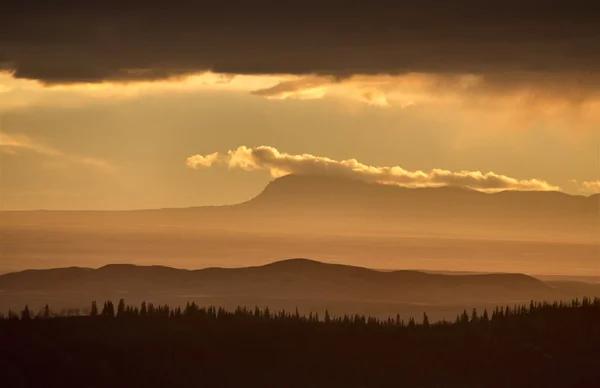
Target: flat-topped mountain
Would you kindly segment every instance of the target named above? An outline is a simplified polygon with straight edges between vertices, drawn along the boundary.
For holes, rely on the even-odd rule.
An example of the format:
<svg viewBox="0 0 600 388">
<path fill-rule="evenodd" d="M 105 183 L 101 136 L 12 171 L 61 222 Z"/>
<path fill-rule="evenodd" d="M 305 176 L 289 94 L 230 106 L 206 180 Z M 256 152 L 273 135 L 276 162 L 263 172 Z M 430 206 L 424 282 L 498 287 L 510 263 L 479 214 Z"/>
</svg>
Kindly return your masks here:
<svg viewBox="0 0 600 388">
<path fill-rule="evenodd" d="M 1 212 L 0 226 L 77 225 L 95 226 L 114 225 L 190 226 L 208 228 L 288 231 L 292 233 L 311 231 L 323 233 L 337 230 L 361 232 L 368 231 L 386 232 L 415 231 L 423 235 L 450 234 L 472 237 L 478 233 L 488 238 L 511 238 L 521 240 L 548 238 L 598 242 L 600 238 L 600 195 L 574 196 L 559 192 L 505 191 L 491 194 L 457 187 L 419 188 L 407 188 L 371 183 L 345 178 L 326 176 L 289 175 L 274 180 L 253 199 L 237 205 L 128 211 L 45 211 Z"/>
<path fill-rule="evenodd" d="M 384 210 L 406 215 L 425 215 L 436 217 L 459 215 L 466 217 L 513 216 L 523 218 L 530 216 L 575 218 L 580 217 L 598 217 L 600 213 L 600 195 L 576 196 L 556 191 L 503 191 L 495 193 L 486 193 L 466 188 L 449 186 L 439 187 L 409 188 L 372 183 L 346 178 L 326 176 L 296 175 L 289 175 L 274 180 L 256 197 L 242 205 L 287 208 L 292 212 L 295 207 L 310 208 L 317 208 L 321 211 L 332 209 L 343 209 L 347 211 Z"/>
</svg>

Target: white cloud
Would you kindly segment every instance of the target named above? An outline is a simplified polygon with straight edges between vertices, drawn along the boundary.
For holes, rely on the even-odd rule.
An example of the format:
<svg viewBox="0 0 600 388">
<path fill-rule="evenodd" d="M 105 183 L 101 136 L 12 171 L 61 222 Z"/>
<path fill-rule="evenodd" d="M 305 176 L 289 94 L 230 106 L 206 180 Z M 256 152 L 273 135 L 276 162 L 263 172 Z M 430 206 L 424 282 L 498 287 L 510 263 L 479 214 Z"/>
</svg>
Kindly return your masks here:
<svg viewBox="0 0 600 388">
<path fill-rule="evenodd" d="M 236 168 L 248 171 L 259 170 L 268 170 L 273 177 L 278 177 L 290 174 L 343 176 L 369 182 L 409 187 L 434 187 L 451 185 L 470 188 L 490 192 L 504 190 L 559 190 L 559 187 L 550 184 L 540 179 L 531 179 L 521 180 L 492 172 L 468 171 L 453 172 L 441 169 L 434 169 L 428 172 L 420 171 L 408 171 L 399 166 L 369 166 L 352 159 L 338 161 L 330 158 L 306 154 L 294 155 L 280 152 L 273 147 L 263 146 L 252 148 L 242 146 L 225 154 L 195 155 L 187 158 L 187 165 L 192 168 L 209 167 L 217 163 L 225 164 L 230 168 Z"/>
</svg>

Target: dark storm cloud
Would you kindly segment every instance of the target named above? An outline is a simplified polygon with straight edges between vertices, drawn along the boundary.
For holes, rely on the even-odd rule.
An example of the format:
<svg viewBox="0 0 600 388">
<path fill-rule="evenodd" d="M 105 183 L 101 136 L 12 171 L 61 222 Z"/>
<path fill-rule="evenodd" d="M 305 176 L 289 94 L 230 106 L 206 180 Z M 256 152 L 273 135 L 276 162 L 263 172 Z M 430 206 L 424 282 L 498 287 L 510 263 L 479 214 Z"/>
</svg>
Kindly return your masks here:
<svg viewBox="0 0 600 388">
<path fill-rule="evenodd" d="M 594 2 L 566 2 L 512 1 L 495 2 L 463 0 L 453 1 L 386 2 L 386 6 L 364 1 L 351 5 L 303 2 L 243 2 L 190 6 L 191 2 L 140 2 L 136 7 L 127 5 L 101 6 L 82 2 L 73 7 L 62 7 L 53 2 L 19 2 L 5 7 L 0 25 L 0 67 L 14 71 L 16 77 L 36 79 L 46 83 L 95 82 L 106 80 L 162 79 L 206 70 L 234 74 L 257 74 L 282 73 L 330 75 L 340 79 L 356 74 L 402 73 L 407 72 L 501 74 L 512 72 L 554 73 L 583 75 L 598 72 L 600 68 L 600 29 Z"/>
</svg>

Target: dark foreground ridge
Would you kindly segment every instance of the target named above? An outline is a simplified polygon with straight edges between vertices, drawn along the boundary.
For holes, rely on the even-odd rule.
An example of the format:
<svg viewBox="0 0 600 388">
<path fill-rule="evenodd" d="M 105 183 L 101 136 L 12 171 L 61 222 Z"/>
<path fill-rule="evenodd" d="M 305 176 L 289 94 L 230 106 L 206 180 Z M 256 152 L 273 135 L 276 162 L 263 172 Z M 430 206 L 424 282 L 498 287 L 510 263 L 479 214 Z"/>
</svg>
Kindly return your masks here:
<svg viewBox="0 0 600 388">
<path fill-rule="evenodd" d="M 402 320 L 399 316 L 385 320 L 357 315 L 334 316 L 291 312 L 239 308 L 232 312 L 213 307 L 201 308 L 192 302 L 182 309 L 143 303 L 139 306 L 127 306 L 122 299 L 116 307 L 108 300 L 100 310 L 94 301 L 89 316 L 54 316 L 49 306 L 34 318 L 27 307 L 19 314 L 11 313 L 0 320 L 0 374 L 7 387 L 361 387 L 596 387 L 600 377 L 600 299 L 585 298 L 568 304 L 559 302 L 497 308 L 491 314 L 465 311 L 452 322 L 430 323 L 426 313 L 420 322 Z"/>
</svg>

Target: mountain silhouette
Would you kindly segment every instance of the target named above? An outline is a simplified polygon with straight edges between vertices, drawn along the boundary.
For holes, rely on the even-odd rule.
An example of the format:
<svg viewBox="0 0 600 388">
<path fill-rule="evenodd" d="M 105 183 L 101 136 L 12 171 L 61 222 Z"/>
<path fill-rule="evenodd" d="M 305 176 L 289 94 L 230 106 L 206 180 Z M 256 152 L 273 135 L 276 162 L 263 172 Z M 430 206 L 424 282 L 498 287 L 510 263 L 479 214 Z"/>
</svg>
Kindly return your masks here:
<svg viewBox="0 0 600 388">
<path fill-rule="evenodd" d="M 600 195 L 577 196 L 554 191 L 547 192 L 525 191 L 504 191 L 492 194 L 458 187 L 408 188 L 371 183 L 342 177 L 302 175 L 290 175 L 272 180 L 263 191 L 249 201 L 235 205 L 129 211 L 46 211 L 2 212 L 0 225 L 9 226 L 20 225 L 95 226 L 108 225 L 127 226 L 189 226 L 241 231 L 272 231 L 294 233 L 351 233 L 414 233 L 433 236 L 444 235 L 468 238 L 474 237 L 525 240 L 559 240 L 598 243 L 600 236 Z"/>
<path fill-rule="evenodd" d="M 531 215 L 546 216 L 578 216 L 589 217 L 598 216 L 600 207 L 599 196 L 576 196 L 556 191 L 513 191 L 507 190 L 496 193 L 486 193 L 466 188 L 450 186 L 437 187 L 409 188 L 365 182 L 353 179 L 327 176 L 289 175 L 274 180 L 256 197 L 243 205 L 252 206 L 293 206 L 316 207 L 323 204 L 333 208 L 344 208 L 362 210 L 366 209 L 399 211 L 405 214 L 430 215 L 439 216 L 449 214 L 458 214 L 474 216 L 508 215 L 527 216 Z"/>
</svg>

